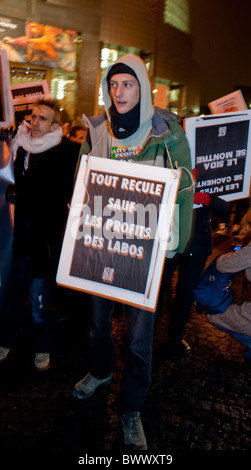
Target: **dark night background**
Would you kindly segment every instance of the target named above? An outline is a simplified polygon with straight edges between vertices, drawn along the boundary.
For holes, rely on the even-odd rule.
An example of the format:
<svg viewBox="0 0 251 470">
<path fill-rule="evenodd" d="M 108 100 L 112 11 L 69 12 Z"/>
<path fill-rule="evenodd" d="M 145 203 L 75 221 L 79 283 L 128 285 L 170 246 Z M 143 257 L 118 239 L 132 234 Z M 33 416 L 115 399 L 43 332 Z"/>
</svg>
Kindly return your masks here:
<svg viewBox="0 0 251 470">
<path fill-rule="evenodd" d="M 251 35 L 250 30 L 251 8 L 251 4 L 250 0 L 242 0 L 238 2 L 234 0 L 190 0 L 191 4 L 191 33 L 194 39 L 194 58 L 199 65 L 200 69 L 201 95 L 201 106 L 234 91 L 233 85 L 237 89 L 241 89 L 246 98 L 247 105 L 251 104 L 251 89 L 246 90 L 246 87 L 251 87 L 251 66 L 250 53 L 251 49 L 250 44 Z"/>
</svg>

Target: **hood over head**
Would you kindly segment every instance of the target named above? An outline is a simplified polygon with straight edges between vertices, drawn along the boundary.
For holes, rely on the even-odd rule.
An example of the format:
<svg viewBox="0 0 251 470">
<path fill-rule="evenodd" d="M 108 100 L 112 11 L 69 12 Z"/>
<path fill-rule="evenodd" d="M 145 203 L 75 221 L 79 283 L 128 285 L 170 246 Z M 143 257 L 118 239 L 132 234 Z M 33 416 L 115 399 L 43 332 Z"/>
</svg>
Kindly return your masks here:
<svg viewBox="0 0 251 470">
<path fill-rule="evenodd" d="M 102 81 L 103 100 L 104 99 L 106 113 L 109 120 L 110 120 L 109 109 L 112 103 L 109 93 L 109 86 L 107 78 L 110 80 L 111 75 L 110 71 L 114 66 L 114 74 L 117 67 L 118 72 L 123 73 L 123 68 L 119 68 L 118 64 L 124 64 L 132 69 L 140 85 L 141 96 L 140 101 L 140 121 L 139 125 L 140 127 L 151 121 L 154 111 L 152 103 L 151 89 L 151 85 L 147 70 L 144 61 L 139 57 L 133 54 L 128 54 L 118 59 L 113 65 L 108 67 L 105 75 Z"/>
</svg>

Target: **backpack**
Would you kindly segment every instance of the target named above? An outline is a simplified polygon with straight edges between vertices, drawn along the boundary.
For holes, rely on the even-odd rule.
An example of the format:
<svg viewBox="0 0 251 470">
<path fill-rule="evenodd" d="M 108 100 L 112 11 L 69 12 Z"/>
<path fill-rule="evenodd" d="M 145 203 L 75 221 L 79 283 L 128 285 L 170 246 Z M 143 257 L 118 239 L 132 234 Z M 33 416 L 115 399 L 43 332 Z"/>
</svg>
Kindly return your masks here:
<svg viewBox="0 0 251 470">
<path fill-rule="evenodd" d="M 216 265 L 216 257 L 205 270 L 199 283 L 193 291 L 196 308 L 199 314 L 215 314 L 224 313 L 232 302 L 234 298 L 231 288 L 233 273 L 222 273 L 217 270 Z"/>
</svg>

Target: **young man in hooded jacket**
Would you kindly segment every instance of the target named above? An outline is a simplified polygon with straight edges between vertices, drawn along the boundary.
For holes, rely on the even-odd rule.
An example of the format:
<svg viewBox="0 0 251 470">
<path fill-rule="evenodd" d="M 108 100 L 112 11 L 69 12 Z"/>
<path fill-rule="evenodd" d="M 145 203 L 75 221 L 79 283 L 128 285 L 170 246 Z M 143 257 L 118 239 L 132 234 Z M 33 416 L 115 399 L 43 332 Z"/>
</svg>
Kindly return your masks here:
<svg viewBox="0 0 251 470">
<path fill-rule="evenodd" d="M 191 167 L 190 153 L 188 143 L 175 115 L 166 111 L 154 108 L 152 104 L 150 82 L 144 62 L 138 57 L 130 53 L 115 62 L 108 70 L 102 81 L 102 87 L 106 114 L 88 118 L 83 116 L 84 123 L 88 128 L 88 133 L 79 153 L 161 167 L 173 165 L 186 168 L 182 173 L 177 202 L 179 206 L 179 236 L 178 251 L 183 251 L 189 238 L 192 214 L 193 193 L 190 175 Z M 133 450 L 147 450 L 147 444 L 141 421 L 140 414 L 150 386 L 151 377 L 153 329 L 155 314 L 132 306 L 124 305 L 124 312 L 127 331 L 128 348 L 121 389 L 120 410 L 125 446 Z M 74 394 L 77 398 L 84 399 L 90 397 L 99 386 L 110 383 L 115 363 L 114 351 L 111 333 L 111 319 L 114 309 L 115 301 L 91 295 L 91 304 L 92 308 L 89 335 L 90 361 L 90 372 L 75 385 Z"/>
</svg>

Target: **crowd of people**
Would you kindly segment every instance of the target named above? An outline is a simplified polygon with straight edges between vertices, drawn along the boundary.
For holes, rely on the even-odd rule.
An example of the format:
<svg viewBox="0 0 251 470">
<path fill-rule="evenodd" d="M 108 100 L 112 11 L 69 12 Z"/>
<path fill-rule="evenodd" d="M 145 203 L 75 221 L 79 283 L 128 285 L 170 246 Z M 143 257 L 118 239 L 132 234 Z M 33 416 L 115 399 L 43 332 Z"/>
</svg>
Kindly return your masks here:
<svg viewBox="0 0 251 470">
<path fill-rule="evenodd" d="M 83 116 L 83 126 L 73 126 L 65 137 L 59 121 L 59 111 L 53 101 L 38 101 L 32 112 L 30 124 L 23 122 L 19 127 L 13 140 L 13 153 L 15 182 L 6 189 L 6 200 L 15 206 L 12 274 L 10 280 L 5 311 L 1 314 L 0 349 L 0 362 L 7 360 L 9 353 L 14 347 L 23 324 L 23 313 L 27 294 L 32 322 L 32 340 L 34 351 L 34 363 L 37 370 L 44 371 L 49 369 L 52 337 L 50 325 L 51 293 L 55 285 L 55 278 L 79 157 L 83 154 L 92 155 L 165 168 L 181 168 L 181 177 L 176 202 L 179 209 L 179 224 L 175 249 L 167 251 L 157 308 L 154 313 L 129 305 L 123 305 L 127 335 L 127 353 L 122 377 L 119 410 L 124 436 L 124 445 L 130 450 L 147 450 L 148 447 L 140 415 L 151 385 L 152 351 L 155 318 L 162 310 L 169 283 L 177 267 L 179 273 L 175 297 L 170 314 L 170 326 L 167 335 L 167 352 L 173 358 L 190 352 L 189 344 L 185 342 L 183 336 L 193 303 L 193 291 L 200 279 L 209 256 L 212 252 L 212 213 L 227 218 L 231 209 L 230 204 L 219 197 L 196 191 L 196 171 L 192 172 L 192 165 L 189 145 L 178 117 L 171 112 L 153 107 L 151 95 L 151 84 L 144 62 L 134 54 L 127 54 L 110 66 L 102 80 L 102 87 L 105 106 L 104 114 L 92 117 Z M 242 287 L 226 312 L 209 319 L 217 328 L 222 328 L 248 347 L 247 359 L 251 359 L 251 297 L 250 293 L 251 271 L 251 210 L 248 210 L 239 227 L 239 239 L 241 250 L 225 254 L 218 259 L 217 265 L 220 271 L 242 273 L 234 284 Z M 79 399 L 88 399 L 99 387 L 110 383 L 115 365 L 115 358 L 111 326 L 111 321 L 115 306 L 115 301 L 93 295 L 90 298 L 90 322 L 88 336 L 88 347 L 89 372 L 75 384 L 73 395 Z"/>
</svg>

